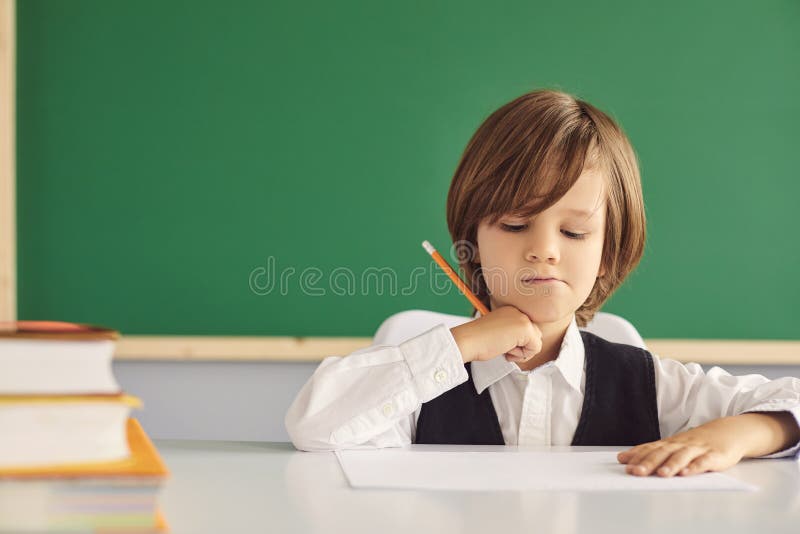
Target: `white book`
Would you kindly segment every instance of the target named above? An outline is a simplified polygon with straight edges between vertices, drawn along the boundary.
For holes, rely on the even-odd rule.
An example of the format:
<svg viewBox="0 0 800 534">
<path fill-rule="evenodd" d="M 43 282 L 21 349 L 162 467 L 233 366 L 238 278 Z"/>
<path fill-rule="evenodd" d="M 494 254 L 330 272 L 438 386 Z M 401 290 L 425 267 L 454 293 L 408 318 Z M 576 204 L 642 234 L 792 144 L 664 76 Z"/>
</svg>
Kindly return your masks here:
<svg viewBox="0 0 800 534">
<path fill-rule="evenodd" d="M 126 425 L 132 409 L 142 406 L 138 398 L 128 395 L 117 395 L 57 396 L 0 396 L 0 468 L 19 468 L 66 464 L 90 463 L 120 460 L 130 455 L 127 437 Z"/>
<path fill-rule="evenodd" d="M 0 395 L 100 394 L 114 394 L 120 392 L 120 387 L 113 375 L 112 363 L 117 335 L 116 331 L 99 327 L 60 322 L 40 321 L 19 321 L 10 323 L 0 323 Z"/>
</svg>

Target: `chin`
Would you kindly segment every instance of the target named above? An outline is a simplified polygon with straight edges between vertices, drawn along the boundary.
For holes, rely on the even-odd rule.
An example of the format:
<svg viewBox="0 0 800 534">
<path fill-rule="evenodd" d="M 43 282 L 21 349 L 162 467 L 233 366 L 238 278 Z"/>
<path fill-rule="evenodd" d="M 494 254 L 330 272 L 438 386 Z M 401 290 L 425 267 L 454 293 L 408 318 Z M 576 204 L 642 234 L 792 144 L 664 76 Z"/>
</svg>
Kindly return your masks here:
<svg viewBox="0 0 800 534">
<path fill-rule="evenodd" d="M 536 323 L 547 323 L 556 322 L 563 319 L 567 315 L 569 315 L 569 310 L 566 310 L 552 302 L 528 302 L 523 305 L 517 307 L 532 319 Z"/>
</svg>

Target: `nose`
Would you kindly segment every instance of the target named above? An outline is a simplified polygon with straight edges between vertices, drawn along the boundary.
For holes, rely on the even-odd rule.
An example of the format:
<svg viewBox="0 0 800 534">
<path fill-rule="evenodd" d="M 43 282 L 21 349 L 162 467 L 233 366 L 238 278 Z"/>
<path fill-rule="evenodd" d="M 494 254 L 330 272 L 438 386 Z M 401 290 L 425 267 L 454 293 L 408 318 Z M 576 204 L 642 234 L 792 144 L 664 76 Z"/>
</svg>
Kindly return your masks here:
<svg viewBox="0 0 800 534">
<path fill-rule="evenodd" d="M 558 263 L 559 259 L 558 242 L 558 232 L 539 223 L 538 228 L 534 228 L 531 233 L 531 237 L 526 244 L 525 255 L 525 260 L 534 263 L 539 262 Z"/>
</svg>

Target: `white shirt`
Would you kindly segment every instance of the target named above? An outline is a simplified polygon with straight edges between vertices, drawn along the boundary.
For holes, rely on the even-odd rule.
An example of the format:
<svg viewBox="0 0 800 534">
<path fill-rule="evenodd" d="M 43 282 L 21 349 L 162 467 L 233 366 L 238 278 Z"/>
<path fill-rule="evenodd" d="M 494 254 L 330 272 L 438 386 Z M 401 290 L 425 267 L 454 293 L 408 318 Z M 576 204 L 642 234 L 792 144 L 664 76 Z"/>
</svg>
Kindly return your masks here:
<svg viewBox="0 0 800 534">
<path fill-rule="evenodd" d="M 375 345 L 356 351 L 345 357 L 329 356 L 323 360 L 292 403 L 285 417 L 286 428 L 295 448 L 307 451 L 327 451 L 339 449 L 398 447 L 413 443 L 422 404 L 468 380 L 461 353 L 449 329 L 442 323 L 396 346 Z M 506 445 L 570 445 L 581 414 L 585 382 L 585 355 L 582 337 L 573 315 L 556 359 L 529 371 L 524 371 L 501 355 L 492 359 L 470 363 L 474 385 L 479 395 L 488 387 Z M 756 411 L 790 411 L 800 427 L 800 378 L 785 377 L 771 381 L 759 374 L 735 376 L 716 366 L 705 373 L 699 364 L 660 358 L 653 354 L 660 437 L 665 438 L 721 417 Z M 799 443 L 791 448 L 761 457 L 766 458 L 798 455 Z"/>
</svg>

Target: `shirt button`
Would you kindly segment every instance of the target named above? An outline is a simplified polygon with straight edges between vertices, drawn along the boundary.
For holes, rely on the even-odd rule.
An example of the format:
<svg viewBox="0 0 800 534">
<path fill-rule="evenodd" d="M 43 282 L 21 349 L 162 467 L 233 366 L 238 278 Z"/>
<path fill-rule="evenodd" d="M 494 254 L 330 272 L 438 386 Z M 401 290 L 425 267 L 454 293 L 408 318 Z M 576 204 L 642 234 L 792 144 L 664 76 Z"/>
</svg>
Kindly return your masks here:
<svg viewBox="0 0 800 534">
<path fill-rule="evenodd" d="M 435 373 L 434 378 L 436 382 L 440 383 L 444 382 L 447 378 L 448 375 L 446 371 L 442 370 L 439 370 Z"/>
<path fill-rule="evenodd" d="M 394 408 L 391 403 L 386 403 L 388 404 L 383 405 L 382 409 L 385 416 L 389 417 L 390 416 L 394 413 Z"/>
</svg>

